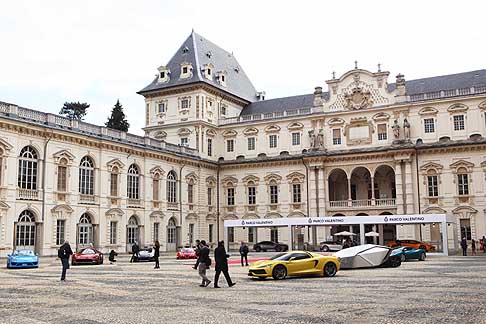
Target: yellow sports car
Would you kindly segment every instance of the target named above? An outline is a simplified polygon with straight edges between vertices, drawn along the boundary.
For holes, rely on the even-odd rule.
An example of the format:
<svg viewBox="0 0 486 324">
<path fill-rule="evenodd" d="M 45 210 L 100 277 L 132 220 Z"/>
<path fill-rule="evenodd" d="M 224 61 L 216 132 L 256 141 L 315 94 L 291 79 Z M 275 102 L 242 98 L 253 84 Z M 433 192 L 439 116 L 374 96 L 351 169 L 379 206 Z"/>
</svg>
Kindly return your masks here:
<svg viewBox="0 0 486 324">
<path fill-rule="evenodd" d="M 306 251 L 293 251 L 285 253 L 279 254 L 268 260 L 257 261 L 250 266 L 248 276 L 255 277 L 263 279 L 268 277 L 272 277 L 276 280 L 281 280 L 289 276 L 320 275 L 328 277 L 332 277 L 336 274 L 340 267 L 340 263 L 337 257 L 333 256 L 326 256 Z"/>
</svg>

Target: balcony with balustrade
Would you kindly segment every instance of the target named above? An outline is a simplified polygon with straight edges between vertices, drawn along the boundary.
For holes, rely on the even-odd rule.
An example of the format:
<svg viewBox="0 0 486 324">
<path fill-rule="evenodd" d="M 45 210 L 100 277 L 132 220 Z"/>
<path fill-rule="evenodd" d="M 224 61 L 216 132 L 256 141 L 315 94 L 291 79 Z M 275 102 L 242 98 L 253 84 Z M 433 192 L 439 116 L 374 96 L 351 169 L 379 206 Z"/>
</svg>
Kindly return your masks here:
<svg viewBox="0 0 486 324">
<path fill-rule="evenodd" d="M 393 168 L 387 165 L 382 165 L 375 169 L 373 175 L 366 167 L 358 166 L 353 169 L 349 175 L 343 169 L 335 169 L 329 174 L 328 181 L 329 195 L 327 205 L 327 210 L 337 212 L 347 210 L 369 210 L 382 209 L 386 210 L 396 208 L 395 175 Z"/>
<path fill-rule="evenodd" d="M 17 188 L 17 199 L 22 200 L 39 200 L 40 198 L 40 191 L 38 190 L 27 189 Z"/>
</svg>

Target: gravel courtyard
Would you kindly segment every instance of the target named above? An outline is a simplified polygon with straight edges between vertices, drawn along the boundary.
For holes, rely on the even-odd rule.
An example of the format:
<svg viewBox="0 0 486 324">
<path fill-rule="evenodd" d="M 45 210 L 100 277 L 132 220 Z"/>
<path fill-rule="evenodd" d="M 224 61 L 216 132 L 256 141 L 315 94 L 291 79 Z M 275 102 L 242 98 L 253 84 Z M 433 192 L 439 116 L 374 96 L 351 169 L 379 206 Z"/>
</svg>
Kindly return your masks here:
<svg viewBox="0 0 486 324">
<path fill-rule="evenodd" d="M 0 273 L 0 323 L 227 323 L 478 323 L 486 323 L 486 257 L 429 257 L 426 262 L 410 261 L 395 269 L 369 269 L 340 271 L 335 278 L 310 277 L 277 281 L 270 280 L 262 281 L 252 280 L 247 277 L 247 270 L 238 265 L 230 265 L 230 273 L 237 285 L 229 289 L 223 277 L 219 289 L 198 287 L 200 281 L 196 271 L 191 269 L 192 261 L 178 261 L 168 257 L 161 258 L 161 270 L 153 270 L 153 263 L 129 264 L 127 256 L 121 256 L 116 265 L 86 266 L 70 267 L 66 283 L 59 282 L 60 262 L 53 258 L 41 258 L 41 269 L 15 270 L 6 270 L 4 258 Z M 214 277 L 214 270 L 210 269 L 209 275 Z"/>
</svg>

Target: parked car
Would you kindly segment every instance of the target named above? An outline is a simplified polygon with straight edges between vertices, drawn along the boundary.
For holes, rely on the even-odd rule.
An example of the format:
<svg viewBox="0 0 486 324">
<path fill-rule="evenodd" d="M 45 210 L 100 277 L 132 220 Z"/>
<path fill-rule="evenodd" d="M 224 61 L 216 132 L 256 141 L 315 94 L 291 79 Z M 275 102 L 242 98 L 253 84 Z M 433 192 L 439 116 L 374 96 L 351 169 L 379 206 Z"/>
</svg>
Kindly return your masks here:
<svg viewBox="0 0 486 324">
<path fill-rule="evenodd" d="M 145 247 L 139 250 L 138 257 L 135 257 L 134 260 L 135 262 L 144 261 L 155 261 L 154 254 L 155 256 L 155 251 L 153 248 L 149 247 Z"/>
<path fill-rule="evenodd" d="M 39 260 L 38 255 L 35 254 L 33 250 L 27 249 L 17 249 L 12 252 L 12 254 L 8 254 L 7 259 L 7 268 L 38 268 L 39 264 Z"/>
<path fill-rule="evenodd" d="M 72 265 L 85 264 L 103 264 L 103 253 L 93 248 L 86 248 L 84 249 L 83 249 L 79 252 L 72 255 L 72 262 L 71 260 Z"/>
<path fill-rule="evenodd" d="M 407 246 L 402 246 L 404 247 L 399 247 L 393 250 L 391 254 L 392 256 L 396 256 L 400 257 L 401 261 L 403 262 L 407 260 L 416 259 L 420 261 L 425 261 L 426 257 L 426 251 L 423 249 L 417 249 Z"/>
<path fill-rule="evenodd" d="M 276 280 L 284 279 L 289 276 L 314 275 L 319 275 L 329 277 L 333 277 L 341 267 L 337 257 L 333 256 L 325 256 L 316 253 L 305 251 L 293 251 L 291 252 L 278 254 L 269 260 L 263 260 L 255 262 L 250 266 L 248 276 L 264 279 L 268 277 L 272 277 Z"/>
<path fill-rule="evenodd" d="M 434 251 L 436 250 L 435 246 L 432 245 L 428 243 L 415 240 L 410 240 L 407 239 L 403 240 L 399 240 L 391 241 L 388 245 L 389 247 L 408 246 L 417 249 L 423 249 L 427 252 Z"/>
<path fill-rule="evenodd" d="M 397 267 L 401 265 L 401 258 L 397 256 L 391 256 L 392 249 L 388 247 L 384 246 L 369 244 L 354 246 L 349 248 L 343 249 L 334 254 L 339 259 L 342 269 L 364 268 L 383 267 Z"/>
<path fill-rule="evenodd" d="M 338 251 L 342 250 L 342 244 L 339 243 L 335 241 L 323 241 L 325 242 L 320 242 L 320 251 L 325 252 L 334 251 Z"/>
<path fill-rule="evenodd" d="M 184 247 L 180 249 L 177 253 L 177 259 L 197 259 L 197 256 L 195 251 L 193 247 L 187 246 L 189 247 Z"/>
<path fill-rule="evenodd" d="M 288 245 L 280 243 L 278 243 L 270 241 L 263 241 L 256 243 L 253 247 L 254 251 L 258 252 L 263 251 L 267 251 L 272 250 L 277 252 L 286 251 L 288 250 Z"/>
</svg>

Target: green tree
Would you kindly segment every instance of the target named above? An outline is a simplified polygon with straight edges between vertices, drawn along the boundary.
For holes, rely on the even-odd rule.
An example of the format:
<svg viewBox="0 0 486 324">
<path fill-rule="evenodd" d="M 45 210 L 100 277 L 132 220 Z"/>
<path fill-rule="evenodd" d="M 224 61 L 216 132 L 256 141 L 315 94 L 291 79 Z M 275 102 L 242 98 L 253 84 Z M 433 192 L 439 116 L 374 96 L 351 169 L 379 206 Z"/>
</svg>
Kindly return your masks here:
<svg viewBox="0 0 486 324">
<path fill-rule="evenodd" d="M 127 132 L 130 126 L 126 118 L 126 116 L 123 110 L 123 108 L 119 101 L 118 99 L 114 107 L 112 108 L 111 115 L 108 119 L 109 120 L 105 123 L 106 127 L 119 130 L 122 131 Z"/>
<path fill-rule="evenodd" d="M 82 120 L 87 113 L 87 109 L 91 106 L 87 103 L 73 102 L 65 102 L 59 114 L 67 117 L 71 119 Z"/>
</svg>

